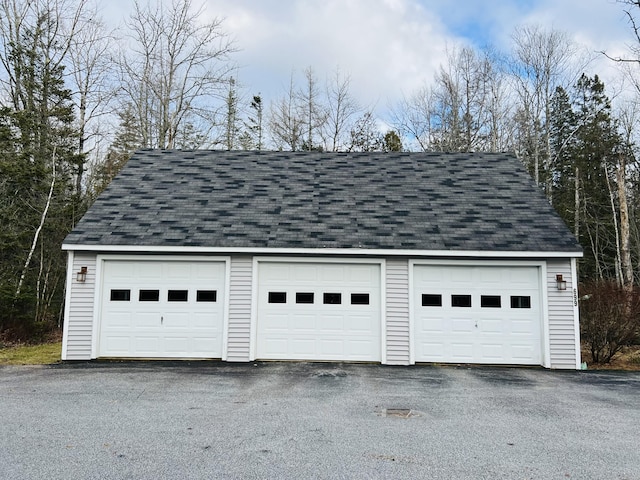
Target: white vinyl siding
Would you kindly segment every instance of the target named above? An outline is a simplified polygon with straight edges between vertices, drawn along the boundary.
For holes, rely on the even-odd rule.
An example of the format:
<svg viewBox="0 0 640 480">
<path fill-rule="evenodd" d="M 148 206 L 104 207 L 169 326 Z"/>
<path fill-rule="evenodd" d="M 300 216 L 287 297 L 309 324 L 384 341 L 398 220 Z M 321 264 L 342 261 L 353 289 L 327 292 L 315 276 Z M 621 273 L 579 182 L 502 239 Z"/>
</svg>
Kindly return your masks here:
<svg viewBox="0 0 640 480">
<path fill-rule="evenodd" d="M 409 268 L 407 259 L 392 259 L 387 260 L 386 267 L 386 363 L 392 365 L 408 365 L 410 361 L 409 305 Z"/>
<path fill-rule="evenodd" d="M 96 255 L 92 253 L 74 252 L 71 274 L 67 276 L 70 281 L 67 287 L 70 291 L 67 315 L 64 321 L 64 336 L 62 360 L 90 360 L 92 355 L 92 339 L 95 302 L 96 264 Z M 87 276 L 85 283 L 77 282 L 76 274 L 82 267 L 87 267 Z"/>
<path fill-rule="evenodd" d="M 232 256 L 231 261 L 229 299 L 229 311 L 227 341 L 227 351 L 226 360 L 234 362 L 249 362 L 251 333 L 251 317 L 252 295 L 253 288 L 252 283 L 252 256 Z"/>
<path fill-rule="evenodd" d="M 547 261 L 547 287 L 549 327 L 550 360 L 551 368 L 562 369 L 576 369 L 578 360 L 576 356 L 576 331 L 574 313 L 574 291 L 577 287 L 571 272 L 571 260 L 560 260 Z M 567 283 L 567 288 L 563 291 L 557 290 L 556 274 L 562 274 Z"/>
</svg>

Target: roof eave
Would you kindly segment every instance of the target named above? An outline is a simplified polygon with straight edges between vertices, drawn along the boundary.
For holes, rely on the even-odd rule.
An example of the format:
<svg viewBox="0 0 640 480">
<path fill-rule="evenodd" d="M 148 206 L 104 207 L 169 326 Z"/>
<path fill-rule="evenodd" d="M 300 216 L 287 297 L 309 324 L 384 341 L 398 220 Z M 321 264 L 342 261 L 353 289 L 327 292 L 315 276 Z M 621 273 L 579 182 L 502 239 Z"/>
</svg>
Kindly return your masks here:
<svg viewBox="0 0 640 480">
<path fill-rule="evenodd" d="M 279 248 L 257 247 L 215 247 L 193 246 L 157 246 L 135 245 L 98 245 L 76 244 L 63 244 L 62 249 L 66 251 L 129 253 L 157 253 L 206 254 L 266 254 L 289 255 L 326 255 L 347 256 L 351 255 L 421 257 L 460 257 L 521 258 L 583 258 L 583 251 L 533 251 L 463 250 L 378 249 L 356 248 Z"/>
</svg>

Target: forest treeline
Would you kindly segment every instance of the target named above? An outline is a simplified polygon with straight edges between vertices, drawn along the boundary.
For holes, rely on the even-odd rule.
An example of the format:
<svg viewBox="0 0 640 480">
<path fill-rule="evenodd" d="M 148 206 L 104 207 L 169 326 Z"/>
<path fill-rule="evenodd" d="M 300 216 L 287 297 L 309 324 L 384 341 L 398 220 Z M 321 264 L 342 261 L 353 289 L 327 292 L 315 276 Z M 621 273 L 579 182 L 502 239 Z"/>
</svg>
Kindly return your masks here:
<svg viewBox="0 0 640 480">
<path fill-rule="evenodd" d="M 203 22 L 200 8 L 191 0 L 135 2 L 132 13 L 120 28 L 111 31 L 100 18 L 95 0 L 0 0 L 0 331 L 7 338 L 37 339 L 62 323 L 66 258 L 60 248 L 64 237 L 137 148 L 151 148 L 253 150 L 387 151 L 410 150 L 458 152 L 485 151 L 513 151 L 586 250 L 579 266 L 581 280 L 611 282 L 630 292 L 640 279 L 639 171 L 637 162 L 640 113 L 640 51 L 630 48 L 629 57 L 609 60 L 620 65 L 620 78 L 628 88 L 616 94 L 616 104 L 597 72 L 591 71 L 592 55 L 562 31 L 528 24 L 513 32 L 508 51 L 463 47 L 451 49 L 435 76 L 420 89 L 408 93 L 381 118 L 372 106 L 360 104 L 352 91 L 349 71 L 317 72 L 311 65 L 291 74 L 279 98 L 263 99 L 258 85 L 244 86 L 233 56 L 243 39 L 231 40 L 221 19 Z M 640 10 L 637 2 L 623 2 L 638 46 L 640 42 L 633 20 Z"/>
</svg>

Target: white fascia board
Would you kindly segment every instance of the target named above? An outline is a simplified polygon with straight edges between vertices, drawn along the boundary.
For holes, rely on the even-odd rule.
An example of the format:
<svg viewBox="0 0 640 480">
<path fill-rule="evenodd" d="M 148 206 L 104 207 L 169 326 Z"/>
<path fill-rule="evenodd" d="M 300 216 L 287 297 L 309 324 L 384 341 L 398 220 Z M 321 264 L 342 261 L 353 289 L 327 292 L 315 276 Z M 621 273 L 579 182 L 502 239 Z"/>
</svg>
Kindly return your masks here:
<svg viewBox="0 0 640 480">
<path fill-rule="evenodd" d="M 370 256 L 445 257 L 507 258 L 579 258 L 583 257 L 583 252 L 547 252 L 525 251 L 473 251 L 386 249 L 334 248 L 290 248 L 204 247 L 174 246 L 111 245 L 83 245 L 63 244 L 61 249 L 69 251 L 118 252 L 136 253 L 195 254 L 266 254 L 289 255 L 337 255 L 342 256 L 365 255 Z"/>
</svg>

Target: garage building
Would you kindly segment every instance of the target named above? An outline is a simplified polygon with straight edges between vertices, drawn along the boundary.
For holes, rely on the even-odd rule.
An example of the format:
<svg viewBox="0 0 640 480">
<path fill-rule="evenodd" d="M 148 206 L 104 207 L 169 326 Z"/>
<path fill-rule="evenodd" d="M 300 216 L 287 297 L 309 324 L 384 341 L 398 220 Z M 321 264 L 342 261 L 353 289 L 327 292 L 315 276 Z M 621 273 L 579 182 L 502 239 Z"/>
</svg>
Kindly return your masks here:
<svg viewBox="0 0 640 480">
<path fill-rule="evenodd" d="M 69 254 L 62 358 L 69 361 L 101 358 L 220 359 L 227 361 L 281 360 L 372 362 L 385 364 L 456 363 L 527 365 L 572 369 L 580 367 L 576 264 L 582 248 L 512 154 L 234 152 L 149 150 L 136 153 L 65 240 L 63 247 Z"/>
</svg>

